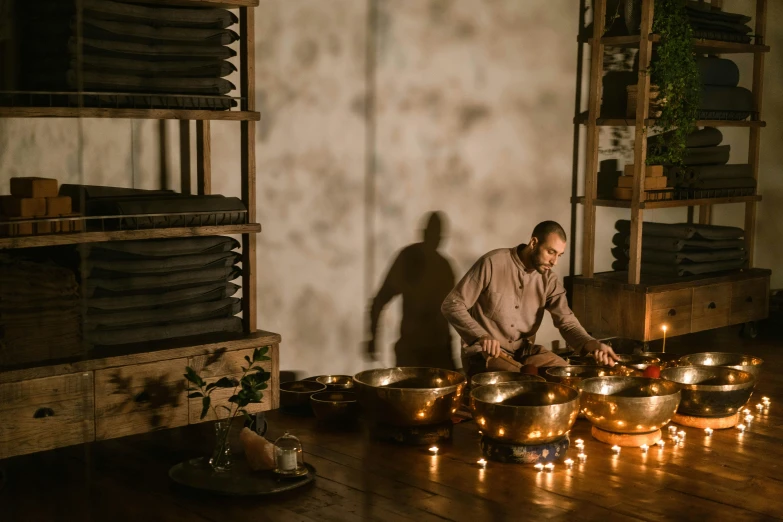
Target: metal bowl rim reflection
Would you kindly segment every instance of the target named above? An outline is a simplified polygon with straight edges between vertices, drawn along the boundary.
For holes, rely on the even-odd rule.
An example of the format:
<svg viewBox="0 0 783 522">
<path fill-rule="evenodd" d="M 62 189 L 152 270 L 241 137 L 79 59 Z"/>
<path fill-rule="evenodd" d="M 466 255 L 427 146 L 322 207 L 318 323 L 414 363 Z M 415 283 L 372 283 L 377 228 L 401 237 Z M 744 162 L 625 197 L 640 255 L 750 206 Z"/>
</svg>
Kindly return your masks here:
<svg viewBox="0 0 783 522">
<path fill-rule="evenodd" d="M 754 355 L 735 352 L 699 352 L 697 353 L 684 355 L 679 357 L 678 361 L 686 362 L 688 366 L 717 366 L 722 367 L 745 366 L 755 367 L 756 366 L 760 366 L 764 364 L 764 359 Z M 712 364 L 714 365 L 696 364 L 690 363 L 689 360 L 698 356 L 711 357 L 732 356 L 736 356 L 742 359 L 749 359 L 754 362 L 750 364 Z"/>
<path fill-rule="evenodd" d="M 456 390 L 457 388 L 466 384 L 466 377 L 458 371 L 437 368 L 427 367 L 399 366 L 401 367 L 378 368 L 365 370 L 354 375 L 353 378 L 354 382 L 363 386 L 376 389 L 381 389 L 405 391 L 417 391 L 428 392 L 434 390 L 442 390 L 444 391 L 452 389 Z M 421 387 L 410 387 L 388 388 L 388 385 L 377 385 L 368 383 L 359 378 L 360 376 L 374 372 L 381 371 L 397 370 L 395 369 L 412 370 L 439 371 L 454 374 L 460 377 L 459 381 L 454 384 L 449 384 L 445 386 L 438 386 L 419 388 Z M 390 382 L 389 384 L 394 384 Z"/>
<path fill-rule="evenodd" d="M 624 403 L 625 401 L 636 402 L 646 401 L 658 397 L 666 397 L 680 393 L 680 383 L 673 381 L 661 379 L 633 376 L 609 375 L 611 376 L 596 377 L 586 378 L 576 384 L 576 387 L 582 394 L 615 399 L 621 399 Z M 647 385 L 655 382 L 663 385 L 667 393 L 662 393 L 638 397 L 632 397 L 618 396 L 611 394 L 585 390 L 584 386 L 598 380 L 604 381 L 611 380 L 620 380 L 628 382 L 635 382 L 644 381 Z"/>
<path fill-rule="evenodd" d="M 661 379 L 676 383 L 682 389 L 707 392 L 720 392 L 737 391 L 755 387 L 756 383 L 756 378 L 753 373 L 726 366 L 708 365 L 686 365 L 682 366 L 672 367 L 661 370 Z M 725 371 L 727 373 L 735 372 L 739 374 L 741 378 L 746 379 L 743 374 L 747 375 L 750 379 L 740 383 L 732 384 L 731 383 L 715 385 L 705 385 L 697 383 L 683 383 L 664 376 L 665 373 L 674 373 L 682 369 L 696 369 Z"/>
<path fill-rule="evenodd" d="M 328 391 L 323 391 L 314 393 L 310 398 L 311 401 L 323 404 L 349 404 L 358 402 L 358 399 L 356 393 L 351 391 L 330 391 L 326 390 Z M 343 399 L 336 400 L 332 399 L 330 400 L 322 399 L 317 396 L 322 395 L 328 395 L 337 395 L 350 396 Z"/>
<path fill-rule="evenodd" d="M 470 391 L 470 399 L 486 405 L 490 405 L 497 408 L 506 408 L 510 411 L 518 411 L 521 409 L 530 409 L 551 408 L 557 406 L 568 405 L 575 401 L 580 401 L 580 391 L 573 387 L 565 384 L 546 381 L 514 381 L 485 385 Z M 569 393 L 569 397 L 562 401 L 549 404 L 533 405 L 511 405 L 500 402 L 492 402 L 476 397 L 476 393 L 488 393 L 488 389 L 500 389 L 501 391 L 505 388 L 515 389 L 524 386 L 536 386 L 548 388 L 564 388 Z"/>
<path fill-rule="evenodd" d="M 547 380 L 539 375 L 536 375 L 518 372 L 508 371 L 490 371 L 486 372 L 481 372 L 476 374 L 471 377 L 470 382 L 471 386 L 476 387 L 484 386 L 492 384 L 498 384 L 506 382 L 523 382 L 527 381 L 534 382 L 544 382 Z M 514 378 L 493 383 L 482 384 L 474 380 L 480 379 L 480 376 L 484 376 L 488 374 L 509 374 Z"/>
<path fill-rule="evenodd" d="M 354 380 L 352 376 L 343 374 L 327 374 L 323 375 L 320 375 L 312 379 L 316 382 L 329 386 L 352 387 L 354 383 Z M 329 382 L 322 382 L 321 379 L 330 380 Z M 346 380 L 349 382 L 340 382 L 340 380 Z"/>
<path fill-rule="evenodd" d="M 299 381 L 289 381 L 279 384 L 279 388 L 281 392 L 289 393 L 294 394 L 312 394 L 327 391 L 327 386 L 319 382 L 313 381 L 297 380 Z M 315 385 L 321 386 L 317 389 L 309 390 L 289 390 L 285 388 L 286 385 L 295 384 L 300 384 L 303 383 L 312 383 Z"/>
</svg>

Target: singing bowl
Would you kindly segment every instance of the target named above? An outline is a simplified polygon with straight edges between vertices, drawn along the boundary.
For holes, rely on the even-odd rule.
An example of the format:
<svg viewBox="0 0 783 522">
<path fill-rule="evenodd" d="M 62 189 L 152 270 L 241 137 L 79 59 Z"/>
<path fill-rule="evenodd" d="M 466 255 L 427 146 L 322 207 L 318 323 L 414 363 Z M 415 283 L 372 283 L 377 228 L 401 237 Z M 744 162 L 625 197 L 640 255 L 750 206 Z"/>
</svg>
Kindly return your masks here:
<svg viewBox="0 0 783 522">
<path fill-rule="evenodd" d="M 321 376 L 318 376 L 315 380 L 320 383 L 326 385 L 327 390 L 335 391 L 339 391 L 351 389 L 354 385 L 353 378 L 347 375 L 325 375 Z"/>
<path fill-rule="evenodd" d="M 616 365 L 627 367 L 640 371 L 644 371 L 648 367 L 652 365 L 656 365 L 660 363 L 660 358 L 635 354 L 618 354 L 618 361 L 616 361 Z"/>
<path fill-rule="evenodd" d="M 670 353 L 666 352 L 643 352 L 638 355 L 657 358 L 662 369 L 669 367 L 676 366 L 680 358 L 679 354 Z"/>
<path fill-rule="evenodd" d="M 752 393 L 756 382 L 755 376 L 748 372 L 720 366 L 679 366 L 665 369 L 661 371 L 661 378 L 678 384 L 682 392 L 682 400 L 677 412 L 684 415 L 704 417 L 725 417 L 735 413 L 746 404 Z"/>
<path fill-rule="evenodd" d="M 493 439 L 514 444 L 538 445 L 555 441 L 562 437 L 569 431 L 576 420 L 579 412 L 579 393 L 575 388 L 558 383 L 530 381 L 520 381 L 486 385 L 472 390 L 470 403 L 474 418 L 483 434 Z"/>
<path fill-rule="evenodd" d="M 653 432 L 669 422 L 677 410 L 682 396 L 678 386 L 675 382 L 639 377 L 617 376 L 609 376 L 585 379 L 576 385 L 581 392 L 581 404 L 583 413 L 594 426 L 605 431 L 624 434 L 636 434 Z"/>
<path fill-rule="evenodd" d="M 587 378 L 600 377 L 604 376 L 615 375 L 616 371 L 615 368 L 600 366 L 561 366 L 548 368 L 545 373 L 548 381 L 575 387 L 577 383 Z"/>
<path fill-rule="evenodd" d="M 280 406 L 286 408 L 308 408 L 310 403 L 310 397 L 315 393 L 326 391 L 326 385 L 313 381 L 292 381 L 279 384 L 280 392 Z"/>
<path fill-rule="evenodd" d="M 374 421 L 397 426 L 415 426 L 445 423 L 458 409 L 466 381 L 465 377 L 459 372 L 435 368 L 413 367 L 395 367 L 393 368 L 367 370 L 354 375 L 354 390 L 363 413 Z"/>
<path fill-rule="evenodd" d="M 727 367 L 751 373 L 757 378 L 760 376 L 763 364 L 763 359 L 749 355 L 737 353 L 711 352 L 705 352 L 680 357 L 678 365 L 681 366 L 687 365 Z"/>
<path fill-rule="evenodd" d="M 349 423 L 355 421 L 358 416 L 359 409 L 356 394 L 352 392 L 340 391 L 326 391 L 313 394 L 310 398 L 310 404 L 315 415 L 318 420 L 332 423 L 341 422 Z"/>
<path fill-rule="evenodd" d="M 533 381 L 543 382 L 546 380 L 543 377 L 536 375 L 507 371 L 494 371 L 490 372 L 485 372 L 474 375 L 471 379 L 471 387 L 476 388 L 482 386 L 504 382 Z"/>
</svg>

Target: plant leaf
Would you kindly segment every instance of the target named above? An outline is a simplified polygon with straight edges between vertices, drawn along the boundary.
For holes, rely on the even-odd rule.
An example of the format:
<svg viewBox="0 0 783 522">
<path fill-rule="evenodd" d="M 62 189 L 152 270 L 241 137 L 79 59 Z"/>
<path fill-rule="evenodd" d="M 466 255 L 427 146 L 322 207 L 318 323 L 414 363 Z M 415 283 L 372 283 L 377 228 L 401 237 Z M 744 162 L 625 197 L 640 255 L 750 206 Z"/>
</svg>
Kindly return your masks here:
<svg viewBox="0 0 783 522">
<path fill-rule="evenodd" d="M 220 388 L 231 388 L 235 387 L 240 383 L 234 378 L 227 377 L 223 377 L 214 383 L 215 387 Z"/>
<path fill-rule="evenodd" d="M 202 378 L 190 367 L 186 367 L 186 374 L 183 375 L 187 380 L 195 384 L 200 387 L 204 387 L 204 382 Z"/>
<path fill-rule="evenodd" d="M 208 396 L 204 396 L 202 402 L 202 410 L 201 414 L 200 419 L 204 419 L 208 413 L 211 402 L 211 398 Z"/>
<path fill-rule="evenodd" d="M 203 393 L 199 392 L 193 392 L 195 393 L 190 393 L 188 396 L 188 398 L 195 398 L 204 397 Z"/>
</svg>

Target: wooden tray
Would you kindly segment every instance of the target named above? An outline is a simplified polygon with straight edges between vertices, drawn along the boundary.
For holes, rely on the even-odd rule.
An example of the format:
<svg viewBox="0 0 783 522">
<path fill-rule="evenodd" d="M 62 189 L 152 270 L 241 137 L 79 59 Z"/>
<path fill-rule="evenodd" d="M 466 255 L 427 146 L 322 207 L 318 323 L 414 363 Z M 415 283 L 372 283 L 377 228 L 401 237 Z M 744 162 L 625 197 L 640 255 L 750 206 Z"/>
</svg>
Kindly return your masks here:
<svg viewBox="0 0 783 522">
<path fill-rule="evenodd" d="M 220 495 L 237 496 L 248 496 L 271 495 L 296 489 L 314 481 L 316 474 L 316 470 L 312 465 L 305 463 L 308 470 L 307 474 L 300 477 L 290 478 L 282 477 L 270 471 L 252 471 L 241 456 L 236 459 L 230 471 L 214 474 L 208 464 L 208 459 L 201 457 L 177 464 L 169 470 L 169 476 L 174 482 L 192 488 L 209 491 Z"/>
</svg>

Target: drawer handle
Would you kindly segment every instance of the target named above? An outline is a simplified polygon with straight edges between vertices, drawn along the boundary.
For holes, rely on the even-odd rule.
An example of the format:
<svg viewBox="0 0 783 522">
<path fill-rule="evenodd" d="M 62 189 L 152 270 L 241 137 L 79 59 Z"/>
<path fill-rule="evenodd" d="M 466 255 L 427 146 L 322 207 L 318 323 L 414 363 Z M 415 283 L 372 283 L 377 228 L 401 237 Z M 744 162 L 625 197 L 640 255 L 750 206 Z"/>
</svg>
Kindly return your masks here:
<svg viewBox="0 0 783 522">
<path fill-rule="evenodd" d="M 746 302 L 751 303 L 753 302 L 753 300 L 752 296 L 749 296 L 746 298 Z"/>
<path fill-rule="evenodd" d="M 715 302 L 710 302 L 708 305 L 708 309 L 715 309 L 716 307 L 716 306 Z"/>
<path fill-rule="evenodd" d="M 676 315 L 676 313 L 677 313 L 675 309 L 671 309 L 668 311 L 668 315 L 672 317 Z"/>
<path fill-rule="evenodd" d="M 38 409 L 37 409 L 32 417 L 37 418 L 41 418 L 50 417 L 55 415 L 54 410 L 48 407 L 42 407 Z"/>
</svg>

